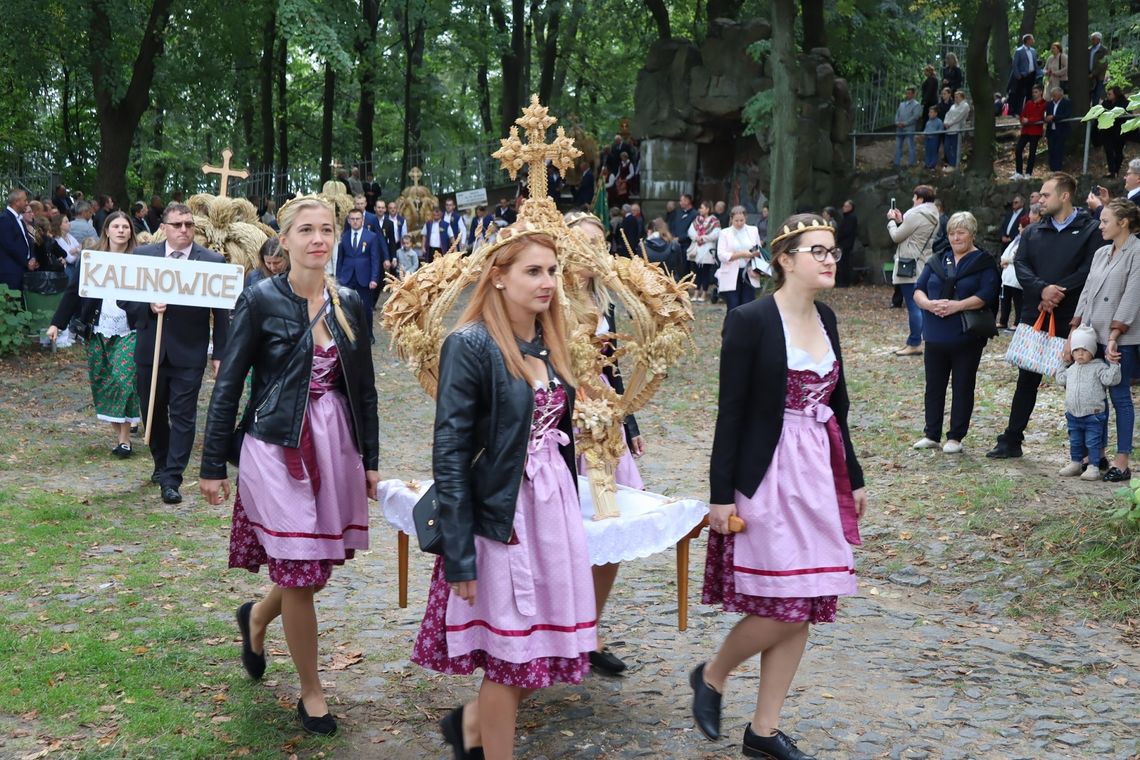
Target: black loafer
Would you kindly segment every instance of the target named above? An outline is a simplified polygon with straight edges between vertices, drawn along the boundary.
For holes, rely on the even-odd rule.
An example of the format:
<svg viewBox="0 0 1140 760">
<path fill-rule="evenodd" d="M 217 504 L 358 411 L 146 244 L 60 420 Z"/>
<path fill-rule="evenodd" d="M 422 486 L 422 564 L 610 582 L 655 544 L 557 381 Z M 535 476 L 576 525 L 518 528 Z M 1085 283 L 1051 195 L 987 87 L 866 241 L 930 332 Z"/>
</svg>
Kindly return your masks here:
<svg viewBox="0 0 1140 760">
<path fill-rule="evenodd" d="M 158 471 L 154 471 L 150 477 L 150 482 L 154 484 L 161 484 L 161 476 Z"/>
<path fill-rule="evenodd" d="M 119 443 L 112 451 L 113 455 L 120 458 L 129 458 L 132 454 L 132 447 L 128 444 Z"/>
<path fill-rule="evenodd" d="M 266 669 L 266 658 L 264 653 L 254 653 L 251 647 L 250 622 L 251 612 L 254 602 L 250 601 L 243 604 L 236 610 L 236 618 L 242 638 L 242 645 L 241 660 L 244 668 L 251 678 L 255 680 L 261 679 Z"/>
<path fill-rule="evenodd" d="M 1130 480 L 1132 475 L 1129 467 L 1122 470 L 1115 466 L 1110 466 L 1103 476 L 1103 481 L 1108 482 L 1121 482 Z"/>
<path fill-rule="evenodd" d="M 720 739 L 721 711 L 722 695 L 707 684 L 703 677 L 706 663 L 702 663 L 690 672 L 690 684 L 693 690 L 692 712 L 697 728 L 710 740 L 715 741 Z"/>
<path fill-rule="evenodd" d="M 297 709 L 303 729 L 310 734 L 325 736 L 333 736 L 337 731 L 337 722 L 331 713 L 315 717 L 309 716 L 304 706 L 303 699 L 299 699 Z"/>
<path fill-rule="evenodd" d="M 182 497 L 178 489 L 172 486 L 164 486 L 161 493 L 163 502 L 167 504 L 177 504 L 182 501 Z"/>
<path fill-rule="evenodd" d="M 986 453 L 986 457 L 992 459 L 998 459 L 1019 458 L 1023 456 L 1023 452 L 1020 445 L 1014 446 L 999 442 L 995 447 Z"/>
<path fill-rule="evenodd" d="M 455 760 L 483 760 L 484 752 L 482 747 L 475 747 L 468 750 L 464 748 L 463 739 L 463 722 L 464 706 L 461 705 L 439 721 L 440 729 L 445 742 L 452 747 Z"/>
<path fill-rule="evenodd" d="M 792 740 L 779 730 L 772 736 L 762 737 L 752 732 L 750 722 L 745 729 L 742 749 L 745 756 L 752 757 L 766 758 L 770 760 L 816 760 L 815 756 L 810 756 L 798 749 L 796 745 Z"/>
<path fill-rule="evenodd" d="M 620 659 L 607 649 L 600 651 L 591 651 L 588 656 L 592 669 L 611 676 L 617 676 L 623 673 L 627 669 L 627 665 Z"/>
</svg>

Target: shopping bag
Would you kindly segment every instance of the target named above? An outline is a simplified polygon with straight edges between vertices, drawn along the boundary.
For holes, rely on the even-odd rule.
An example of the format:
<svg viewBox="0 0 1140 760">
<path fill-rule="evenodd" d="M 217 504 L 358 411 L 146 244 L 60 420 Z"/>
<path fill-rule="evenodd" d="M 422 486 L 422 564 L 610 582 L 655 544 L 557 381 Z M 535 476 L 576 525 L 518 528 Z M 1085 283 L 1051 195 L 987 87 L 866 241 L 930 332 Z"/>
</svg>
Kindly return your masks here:
<svg viewBox="0 0 1140 760">
<path fill-rule="evenodd" d="M 1054 377 L 1062 365 L 1062 354 L 1066 339 L 1055 336 L 1055 321 L 1053 315 L 1049 313 L 1049 322 L 1047 332 L 1044 328 L 1046 312 L 1042 311 L 1033 326 L 1021 322 L 1017 327 L 1006 354 L 1006 360 L 1018 368 L 1043 375 Z"/>
</svg>

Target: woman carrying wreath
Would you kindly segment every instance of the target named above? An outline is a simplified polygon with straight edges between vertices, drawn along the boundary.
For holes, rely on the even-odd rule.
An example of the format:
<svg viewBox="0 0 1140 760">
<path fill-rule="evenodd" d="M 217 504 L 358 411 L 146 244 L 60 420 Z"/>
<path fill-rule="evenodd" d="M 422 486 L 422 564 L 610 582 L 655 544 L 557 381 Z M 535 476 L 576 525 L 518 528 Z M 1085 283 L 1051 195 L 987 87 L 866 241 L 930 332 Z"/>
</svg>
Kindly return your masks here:
<svg viewBox="0 0 1140 760">
<path fill-rule="evenodd" d="M 856 593 L 852 544 L 860 543 L 857 521 L 867 507 L 862 475 L 847 428 L 848 400 L 835 313 L 815 297 L 834 286 L 839 250 L 830 224 L 815 214 L 799 214 L 784 221 L 771 243 L 775 293 L 728 313 L 721 355 L 719 404 L 710 466 L 709 537 L 703 602 L 722 604 L 725 612 L 744 613 L 712 658 L 691 671 L 692 709 L 698 729 L 713 741 L 721 737 L 721 701 L 733 671 L 755 655 L 761 654 L 759 694 L 752 720 L 743 733 L 744 754 L 781 760 L 810 760 L 780 728 L 780 713 L 807 642 L 809 624 L 835 621 L 837 596 Z M 736 518 L 743 519 L 743 532 L 731 532 Z"/>
</svg>

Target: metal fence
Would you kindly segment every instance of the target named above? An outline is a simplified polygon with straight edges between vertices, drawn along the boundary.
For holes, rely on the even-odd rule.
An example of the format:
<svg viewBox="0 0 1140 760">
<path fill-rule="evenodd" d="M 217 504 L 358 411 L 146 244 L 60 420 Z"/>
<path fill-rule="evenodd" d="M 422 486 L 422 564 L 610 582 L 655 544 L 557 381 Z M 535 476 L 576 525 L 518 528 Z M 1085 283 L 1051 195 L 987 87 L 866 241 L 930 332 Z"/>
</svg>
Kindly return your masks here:
<svg viewBox="0 0 1140 760">
<path fill-rule="evenodd" d="M 912 86 L 921 93 L 922 69 L 927 64 L 935 67 L 936 75 L 940 75 L 943 62 L 948 54 L 954 53 L 959 61 L 959 66 L 963 65 L 966 46 L 960 43 L 941 43 L 929 52 L 928 60 L 919 61 L 911 68 L 878 72 L 869 80 L 848 82 L 853 104 L 853 127 L 856 132 L 873 132 L 893 125 L 895 112 L 899 103 L 903 99 L 906 87 Z M 964 88 L 969 96 L 968 84 L 963 84 Z"/>
</svg>

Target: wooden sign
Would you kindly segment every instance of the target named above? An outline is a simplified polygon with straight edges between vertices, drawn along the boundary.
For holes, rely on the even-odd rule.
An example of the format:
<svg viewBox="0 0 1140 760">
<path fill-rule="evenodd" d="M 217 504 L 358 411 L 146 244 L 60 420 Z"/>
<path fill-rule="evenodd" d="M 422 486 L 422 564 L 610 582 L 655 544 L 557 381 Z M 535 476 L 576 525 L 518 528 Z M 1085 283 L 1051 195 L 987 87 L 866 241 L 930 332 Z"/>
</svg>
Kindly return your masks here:
<svg viewBox="0 0 1140 760">
<path fill-rule="evenodd" d="M 111 298 L 116 300 L 232 309 L 244 286 L 244 268 L 240 265 L 98 251 L 85 249 L 81 255 L 79 295 L 89 298 Z"/>
</svg>

